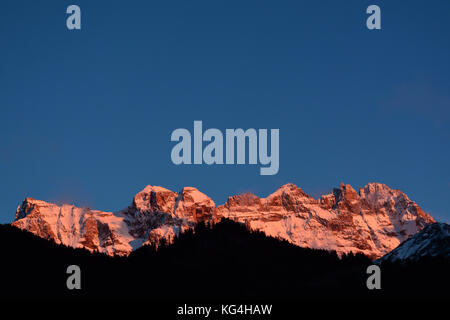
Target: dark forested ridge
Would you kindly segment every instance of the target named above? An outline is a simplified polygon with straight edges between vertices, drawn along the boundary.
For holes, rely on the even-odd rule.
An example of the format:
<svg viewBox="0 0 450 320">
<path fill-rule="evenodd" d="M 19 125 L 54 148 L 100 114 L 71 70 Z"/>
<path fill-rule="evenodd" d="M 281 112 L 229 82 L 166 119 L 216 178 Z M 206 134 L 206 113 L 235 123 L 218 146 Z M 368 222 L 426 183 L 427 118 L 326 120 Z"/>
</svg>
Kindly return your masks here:
<svg viewBox="0 0 450 320">
<path fill-rule="evenodd" d="M 250 232 L 243 225 L 224 220 L 210 228 L 199 224 L 194 231 L 184 233 L 171 245 L 164 245 L 157 250 L 149 246 L 140 248 L 127 257 L 109 257 L 102 254 L 60 246 L 8 225 L 0 225 L 0 245 L 1 297 L 24 298 L 112 298 L 123 299 L 132 298 L 160 300 L 175 299 L 203 299 L 214 301 L 222 299 L 285 299 L 289 300 L 323 298 L 335 299 L 434 298 L 448 298 L 449 279 L 448 272 L 450 264 L 449 259 L 425 258 L 413 264 L 382 264 L 382 290 L 368 290 L 366 286 L 366 268 L 373 263 L 367 257 L 360 255 L 350 255 L 340 258 L 333 252 L 301 248 L 284 241 L 270 238 L 259 232 Z M 81 267 L 82 290 L 68 290 L 66 286 L 66 268 L 70 265 L 77 265 Z"/>
</svg>

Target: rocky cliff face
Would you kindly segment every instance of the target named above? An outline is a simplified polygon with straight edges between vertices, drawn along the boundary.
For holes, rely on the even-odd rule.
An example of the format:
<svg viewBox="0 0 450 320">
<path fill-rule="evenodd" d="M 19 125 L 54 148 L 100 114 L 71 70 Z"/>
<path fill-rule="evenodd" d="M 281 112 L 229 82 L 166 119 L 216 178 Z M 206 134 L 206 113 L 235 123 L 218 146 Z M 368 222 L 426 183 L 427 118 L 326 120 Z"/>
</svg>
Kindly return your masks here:
<svg viewBox="0 0 450 320">
<path fill-rule="evenodd" d="M 251 230 L 259 230 L 270 236 L 284 239 L 298 246 L 321 249 L 334 250 L 339 254 L 351 252 L 364 254 L 375 259 L 387 253 L 434 221 L 431 217 L 399 190 L 393 190 L 382 184 L 370 183 L 357 192 L 349 185 L 342 184 L 330 194 L 324 195 L 319 199 L 314 199 L 293 184 L 286 184 L 264 199 L 250 193 L 230 197 L 225 204 L 217 207 L 209 197 L 192 187 L 186 187 L 179 193 L 160 187 L 148 186 L 136 195 L 129 207 L 116 213 L 98 211 L 66 205 L 60 206 L 42 201 L 27 198 L 17 210 L 15 220 L 12 224 L 18 228 L 25 229 L 39 236 L 65 245 L 96 250 L 111 255 L 125 255 L 144 244 L 158 244 L 162 238 L 170 242 L 179 234 L 200 222 L 215 223 L 223 217 L 246 224 Z"/>
</svg>

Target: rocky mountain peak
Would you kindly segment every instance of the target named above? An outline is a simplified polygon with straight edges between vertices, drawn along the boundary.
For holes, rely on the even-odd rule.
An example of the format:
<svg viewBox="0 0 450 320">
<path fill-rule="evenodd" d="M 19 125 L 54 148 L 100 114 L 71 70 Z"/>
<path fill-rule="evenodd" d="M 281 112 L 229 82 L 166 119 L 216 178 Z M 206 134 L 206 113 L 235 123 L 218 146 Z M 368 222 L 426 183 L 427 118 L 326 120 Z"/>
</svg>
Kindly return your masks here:
<svg viewBox="0 0 450 320">
<path fill-rule="evenodd" d="M 345 210 L 353 212 L 357 212 L 359 209 L 359 194 L 355 191 L 351 185 L 347 184 L 341 183 L 340 188 L 334 188 L 333 191 L 334 199 L 333 208 L 336 209 Z"/>
<path fill-rule="evenodd" d="M 50 205 L 44 201 L 34 199 L 30 197 L 27 197 L 17 208 L 15 218 L 16 220 L 24 218 L 29 214 L 38 213 L 40 207 L 44 207 Z"/>
<path fill-rule="evenodd" d="M 179 218 L 184 218 L 194 222 L 206 221 L 215 218 L 216 206 L 213 200 L 197 189 L 193 187 L 184 187 L 178 196 L 176 203 L 176 208 L 174 212 L 174 215 Z"/>
<path fill-rule="evenodd" d="M 165 188 L 157 186 L 148 185 L 141 191 L 135 195 L 132 206 L 134 206 L 135 210 L 142 212 L 163 212 L 172 213 L 178 194 Z"/>
</svg>

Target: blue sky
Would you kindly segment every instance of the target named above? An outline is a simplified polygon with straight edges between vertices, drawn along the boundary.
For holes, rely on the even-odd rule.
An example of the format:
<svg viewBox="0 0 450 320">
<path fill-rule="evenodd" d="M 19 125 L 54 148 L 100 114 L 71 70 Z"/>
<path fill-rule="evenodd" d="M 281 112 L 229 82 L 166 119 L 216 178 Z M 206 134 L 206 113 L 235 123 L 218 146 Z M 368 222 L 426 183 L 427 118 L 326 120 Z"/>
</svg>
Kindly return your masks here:
<svg viewBox="0 0 450 320">
<path fill-rule="evenodd" d="M 39 1 L 1 0 L 0 5 L 0 223 L 13 221 L 17 205 L 27 196 L 54 202 L 70 202 L 102 210 L 119 210 L 130 203 L 134 194 L 149 184 L 163 186 L 176 191 L 187 185 L 199 188 L 221 205 L 229 195 L 249 191 L 264 197 L 286 182 L 296 183 L 315 198 L 343 182 L 358 188 L 369 182 L 380 182 L 401 190 L 440 221 L 450 221 L 449 199 L 450 187 L 450 79 L 450 1 L 230 1 Z M 280 170 L 276 176 L 259 176 L 259 166 L 185 166 L 175 166 L 170 160 L 170 133 L 177 128 L 193 129 L 193 120 L 202 120 L 204 128 L 280 128 Z M 80 5 L 82 13 L 82 31 L 69 31 L 66 27 L 66 7 L 71 4 Z M 371 3 L 381 6 L 382 30 L 370 31 L 365 27 L 366 9 Z"/>
</svg>

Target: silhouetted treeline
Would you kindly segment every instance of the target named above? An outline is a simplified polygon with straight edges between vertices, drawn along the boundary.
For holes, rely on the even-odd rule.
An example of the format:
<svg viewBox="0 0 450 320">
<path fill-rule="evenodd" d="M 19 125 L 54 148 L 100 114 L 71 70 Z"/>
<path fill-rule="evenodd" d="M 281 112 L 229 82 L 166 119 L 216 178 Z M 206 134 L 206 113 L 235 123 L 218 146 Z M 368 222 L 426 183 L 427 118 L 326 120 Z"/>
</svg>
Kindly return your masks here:
<svg viewBox="0 0 450 320">
<path fill-rule="evenodd" d="M 260 232 L 251 232 L 243 225 L 227 220 L 223 220 L 211 228 L 201 225 L 177 238 L 173 244 L 160 246 L 158 250 L 151 246 L 142 247 L 127 257 L 109 257 L 99 253 L 91 253 L 83 249 L 68 248 L 37 237 L 32 234 L 7 225 L 0 225 L 0 256 L 1 296 L 19 297 L 88 298 L 149 298 L 155 300 L 176 299 L 180 300 L 203 299 L 214 301 L 222 299 L 311 299 L 322 297 L 331 299 L 434 298 L 448 298 L 449 279 L 448 272 L 450 264 L 448 259 L 425 258 L 418 262 L 403 265 L 397 264 L 382 264 L 382 289 L 369 291 L 366 286 L 366 267 L 374 263 L 362 255 L 349 255 L 338 258 L 334 252 L 301 248 L 287 242 L 268 237 Z M 82 290 L 68 290 L 66 286 L 66 268 L 70 265 L 77 265 L 81 267 Z"/>
</svg>

